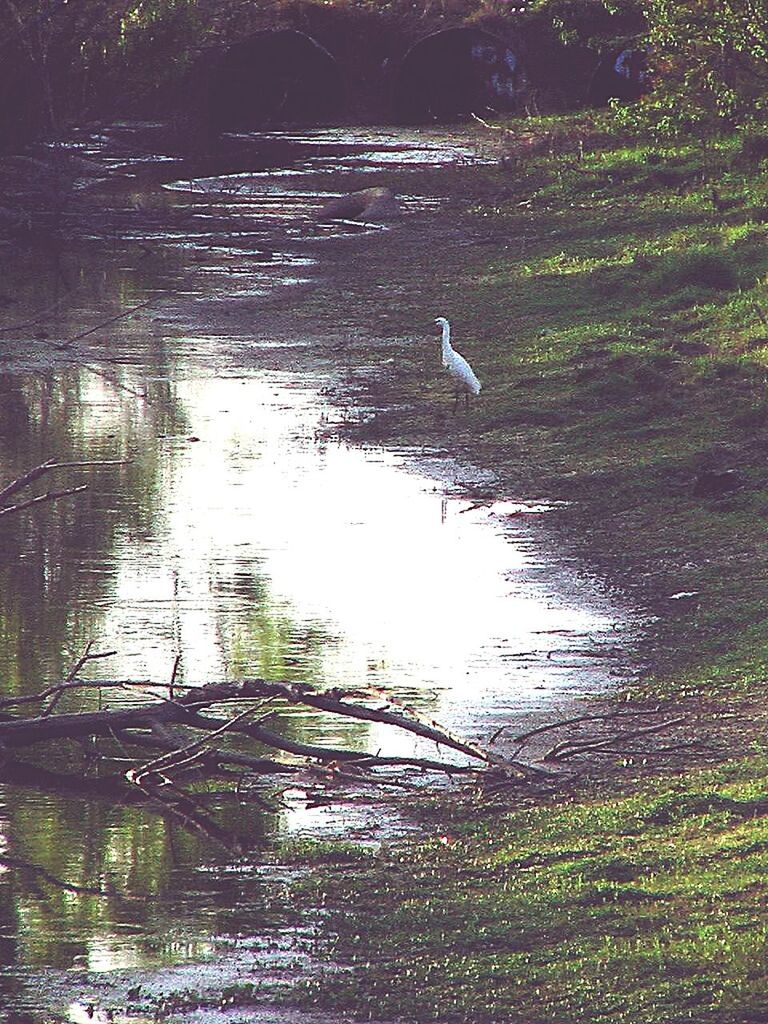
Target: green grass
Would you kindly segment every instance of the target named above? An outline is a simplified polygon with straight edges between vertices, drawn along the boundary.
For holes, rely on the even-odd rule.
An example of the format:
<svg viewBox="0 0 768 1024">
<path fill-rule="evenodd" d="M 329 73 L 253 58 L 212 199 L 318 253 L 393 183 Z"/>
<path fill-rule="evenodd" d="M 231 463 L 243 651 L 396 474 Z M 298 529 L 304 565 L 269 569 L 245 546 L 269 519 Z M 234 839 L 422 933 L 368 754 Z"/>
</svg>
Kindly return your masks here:
<svg viewBox="0 0 768 1024">
<path fill-rule="evenodd" d="M 306 894 L 326 907 L 329 951 L 352 971 L 326 977 L 302 993 L 304 1001 L 409 1021 L 538 1022 L 604 1021 L 625 1024 L 760 1021 L 768 1014 L 765 986 L 768 878 L 768 765 L 762 757 L 675 783 L 646 787 L 632 795 L 558 804 L 499 816 L 481 815 L 428 842 L 388 852 L 370 869 L 351 877 L 315 876 L 316 891 Z"/>
</svg>

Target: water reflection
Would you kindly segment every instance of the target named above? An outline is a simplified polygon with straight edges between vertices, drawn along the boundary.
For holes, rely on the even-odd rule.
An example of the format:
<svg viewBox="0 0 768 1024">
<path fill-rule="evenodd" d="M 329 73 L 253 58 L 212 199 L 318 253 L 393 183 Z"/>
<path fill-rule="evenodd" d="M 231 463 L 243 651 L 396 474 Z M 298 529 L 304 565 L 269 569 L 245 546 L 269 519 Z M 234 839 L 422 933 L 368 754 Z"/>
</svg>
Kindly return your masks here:
<svg viewBox="0 0 768 1024">
<path fill-rule="evenodd" d="M 210 341 L 189 336 L 172 348 L 176 363 L 146 357 L 150 377 L 165 384 L 144 400 L 85 371 L 48 382 L 43 403 L 38 382 L 19 383 L 23 413 L 6 439 L 18 467 L 33 462 L 42 435 L 58 437 L 62 457 L 127 456 L 130 463 L 93 470 L 88 500 L 15 521 L 2 535 L 0 664 L 9 689 L 28 690 L 65 672 L 74 651 L 93 639 L 97 648 L 117 647 L 108 676 L 165 681 L 178 651 L 182 653 L 181 678 L 189 684 L 245 675 L 308 681 L 322 685 L 373 685 L 472 735 L 487 733 L 494 715 L 518 714 L 577 682 L 547 656 L 564 643 L 561 633 L 610 632 L 614 617 L 598 602 L 564 604 L 556 598 L 533 547 L 507 506 L 473 508 L 467 499 L 446 497 L 442 483 L 387 450 L 363 450 L 326 438 L 322 379 L 241 365 L 222 372 L 218 359 L 209 360 Z M 213 838 L 141 808 L 14 790 L 6 793 L 5 821 L 13 856 L 67 882 L 68 888 L 19 869 L 0 888 L 11 918 L 9 940 L 20 963 L 110 970 L 205 957 L 213 938 L 234 928 L 231 880 L 202 887 L 195 866 L 222 853 Z M 393 753 L 424 753 L 411 738 L 371 724 L 328 722 L 322 715 L 292 712 L 281 715 L 282 727 L 301 739 Z M 292 798 L 280 816 L 265 817 L 249 805 L 243 844 L 260 844 L 281 820 L 284 828 L 322 827 L 322 818 Z M 215 810 L 220 828 L 243 833 L 242 809 L 226 803 Z M 266 916 L 264 890 L 243 877 L 250 914 Z M 80 890 L 107 883 L 115 895 L 105 898 Z M 58 766 L 72 770 L 81 756 L 69 754 Z M 221 919 L 216 917 L 217 890 L 223 902 Z"/>
<path fill-rule="evenodd" d="M 241 369 L 228 375 L 189 366 L 174 380 L 168 399 L 174 411 L 153 417 L 124 392 L 95 379 L 80 380 L 75 403 L 56 393 L 56 404 L 71 453 L 83 457 L 96 450 L 132 456 L 130 465 L 93 478 L 90 507 L 73 506 L 60 534 L 26 541 L 27 555 L 42 558 L 31 600 L 63 609 L 57 629 L 41 622 L 40 642 L 46 632 L 71 645 L 95 639 L 97 647 L 119 647 L 112 675 L 163 682 L 177 653 L 182 653 L 182 681 L 192 684 L 245 675 L 305 680 L 330 685 L 377 684 L 458 714 L 497 693 L 528 701 L 532 681 L 511 656 L 522 650 L 548 653 L 542 630 L 601 631 L 613 622 L 594 607 L 557 605 L 535 577 L 538 564 L 522 544 L 512 544 L 503 516 L 492 508 L 471 509 L 467 500 L 445 498 L 436 480 L 406 468 L 397 453 L 360 449 L 321 438 L 324 406 L 310 380 L 303 388 L 283 373 Z M 0 663 L 11 669 L 15 654 L 11 644 L 0 651 Z M 550 671 L 535 684 L 557 687 L 559 673 Z M 186 338 L 184 351 L 195 352 L 195 338 Z"/>
<path fill-rule="evenodd" d="M 479 507 L 446 493 L 442 478 L 458 474 L 447 462 L 435 473 L 400 453 L 353 447 L 328 438 L 327 374 L 307 357 L 317 339 L 295 338 L 296 354 L 272 358 L 286 343 L 261 328 L 257 345 L 243 325 L 216 335 L 195 301 L 226 281 L 227 296 L 273 290 L 312 265 L 300 245 L 309 207 L 325 188 L 334 134 L 315 133 L 295 157 L 304 175 L 319 167 L 321 182 L 306 179 L 294 194 L 252 172 L 247 179 L 185 182 L 164 190 L 125 185 L 98 222 L 86 217 L 65 251 L 17 253 L 2 266 L 13 305 L 0 308 L 0 341 L 6 354 L 0 375 L 0 469 L 7 480 L 45 459 L 113 463 L 63 470 L 62 485 L 88 481 L 86 494 L 0 523 L 0 668 L 5 693 L 31 692 L 65 675 L 87 643 L 118 653 L 90 674 L 165 682 L 179 653 L 179 680 L 191 684 L 249 675 L 327 685 L 372 686 L 480 739 L 509 717 L 540 714 L 572 690 L 606 685 L 605 660 L 582 664 L 578 676 L 557 660 L 559 649 L 612 640 L 616 609 L 588 586 L 570 580 L 566 591 L 541 558 L 523 517 L 504 505 Z M 44 752 L 46 771 L 23 775 L 6 768 L 0 792 L 0 994 L 19 1011 L 45 1005 L 40 991 L 23 983 L 32 966 L 110 972 L 205 959 L 230 937 L 288 925 L 281 886 L 235 858 L 285 832 L 325 828 L 323 812 L 309 811 L 297 788 L 273 814 L 225 793 L 205 792 L 187 807 L 114 799 L 83 748 Z M 280 727 L 297 738 L 371 751 L 432 756 L 434 751 L 382 727 L 289 709 L 280 713 Z M 71 351 L 51 348 L 153 296 L 161 298 L 150 318 L 120 320 L 87 340 L 88 367 L 73 365 Z M 409 162 L 396 136 L 375 138 L 363 131 L 342 153 L 348 170 L 378 152 L 373 163 Z M 82 145 L 91 156 L 112 162 L 109 133 Z M 258 218 L 254 228 L 232 242 L 230 217 Z M 68 709 L 93 705 L 93 692 L 68 696 Z M 44 998 L 62 1007 L 72 981 Z M 275 230 L 288 211 L 293 220 L 276 241 Z M 110 690 L 103 702 L 131 699 Z"/>
</svg>

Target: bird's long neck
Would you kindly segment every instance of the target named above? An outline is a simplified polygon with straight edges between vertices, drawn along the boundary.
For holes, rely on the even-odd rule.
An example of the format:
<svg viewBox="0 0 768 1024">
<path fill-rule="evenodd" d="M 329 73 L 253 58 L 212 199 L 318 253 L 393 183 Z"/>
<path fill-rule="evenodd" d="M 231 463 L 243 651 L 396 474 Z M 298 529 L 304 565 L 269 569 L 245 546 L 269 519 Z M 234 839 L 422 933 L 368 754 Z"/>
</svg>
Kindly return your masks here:
<svg viewBox="0 0 768 1024">
<path fill-rule="evenodd" d="M 442 355 L 443 363 L 446 364 L 449 356 L 453 351 L 450 342 L 450 324 L 447 322 L 442 325 Z"/>
</svg>

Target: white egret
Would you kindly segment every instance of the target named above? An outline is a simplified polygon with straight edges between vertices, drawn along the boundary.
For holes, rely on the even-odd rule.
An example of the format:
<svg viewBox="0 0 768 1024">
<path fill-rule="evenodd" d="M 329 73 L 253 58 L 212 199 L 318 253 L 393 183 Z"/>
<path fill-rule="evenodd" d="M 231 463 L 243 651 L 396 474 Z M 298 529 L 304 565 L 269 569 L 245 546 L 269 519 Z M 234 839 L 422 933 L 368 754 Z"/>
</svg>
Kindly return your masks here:
<svg viewBox="0 0 768 1024">
<path fill-rule="evenodd" d="M 469 394 L 478 395 L 481 390 L 481 384 L 468 362 L 463 356 L 452 348 L 450 341 L 450 323 L 445 317 L 437 317 L 434 322 L 442 327 L 442 365 L 454 380 L 455 392 L 454 412 L 457 406 L 461 394 L 464 393 L 466 406 L 468 408 Z"/>
</svg>

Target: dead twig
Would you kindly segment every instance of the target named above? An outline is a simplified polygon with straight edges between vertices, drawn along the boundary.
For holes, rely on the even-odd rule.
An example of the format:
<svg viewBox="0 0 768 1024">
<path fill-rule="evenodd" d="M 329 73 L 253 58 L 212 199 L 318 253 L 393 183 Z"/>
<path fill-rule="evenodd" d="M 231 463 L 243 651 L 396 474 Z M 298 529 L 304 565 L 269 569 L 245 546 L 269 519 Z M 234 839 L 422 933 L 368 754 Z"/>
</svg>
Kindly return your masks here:
<svg viewBox="0 0 768 1024">
<path fill-rule="evenodd" d="M 617 718 L 658 715 L 666 710 L 666 706 L 659 705 L 650 709 L 628 709 L 622 708 L 606 712 L 585 714 L 553 722 L 547 723 L 512 737 L 512 741 L 523 745 L 533 737 L 552 731 L 578 724 L 613 720 Z M 489 741 L 491 743 L 495 743 L 504 731 L 511 726 L 503 725 L 493 733 Z"/>
<path fill-rule="evenodd" d="M 296 774 L 304 770 L 305 766 L 242 753 L 234 751 L 225 751 L 218 748 L 199 752 L 196 756 L 196 764 L 204 769 L 216 769 L 221 765 L 229 765 L 239 768 L 243 768 L 260 775 L 283 775 Z M 116 734 L 116 739 L 122 744 L 137 746 L 145 750 L 149 749 L 160 750 L 167 756 L 174 754 L 179 748 L 178 742 L 166 742 L 158 736 L 152 736 L 142 733 L 127 730 Z M 140 772 L 144 766 L 144 761 L 137 765 L 138 758 L 125 756 L 122 761 L 129 761 L 134 765 L 133 772 Z M 115 761 L 114 756 L 102 755 L 104 760 Z M 188 767 L 193 763 L 191 758 Z"/>
<path fill-rule="evenodd" d="M 65 682 L 51 686 L 41 691 L 28 695 L 8 697 L 0 699 L 0 710 L 9 707 L 18 707 L 42 702 L 62 690 L 89 689 L 125 689 L 132 688 L 139 689 L 145 692 L 161 685 L 148 682 L 131 681 L 125 680 L 103 681 L 74 679 L 70 682 Z M 106 653 L 98 657 L 107 657 Z"/>
<path fill-rule="evenodd" d="M 582 741 L 572 740 L 561 741 L 553 746 L 543 757 L 542 761 L 561 761 L 579 754 L 592 753 L 617 745 L 621 748 L 621 744 L 638 737 L 657 733 L 681 724 L 687 720 L 684 716 L 676 718 L 652 725 L 616 734 L 604 739 L 590 739 Z"/>
<path fill-rule="evenodd" d="M 507 135 L 513 138 L 517 138 L 517 133 L 501 125 L 495 125 L 485 120 L 472 111 L 470 114 L 471 118 L 487 129 Z"/>
<path fill-rule="evenodd" d="M 48 704 L 41 713 L 42 717 L 49 715 L 53 712 L 65 693 L 72 688 L 77 681 L 77 675 L 88 662 L 114 656 L 118 652 L 114 651 L 91 653 L 93 642 L 92 640 L 87 643 L 84 653 L 77 660 L 66 679 L 56 690 Z"/>
<path fill-rule="evenodd" d="M 176 654 L 168 686 L 169 695 L 169 699 L 173 700 L 175 695 L 175 685 L 181 662 L 181 654 Z"/>
<path fill-rule="evenodd" d="M 214 738 L 232 730 L 240 722 L 254 714 L 259 708 L 247 708 L 233 719 L 227 721 L 208 735 L 192 742 L 183 747 L 175 749 L 151 761 L 147 762 L 137 770 L 129 772 L 127 776 L 129 780 L 141 786 L 147 775 L 165 773 L 189 764 L 191 757 L 208 744 Z"/>
</svg>

